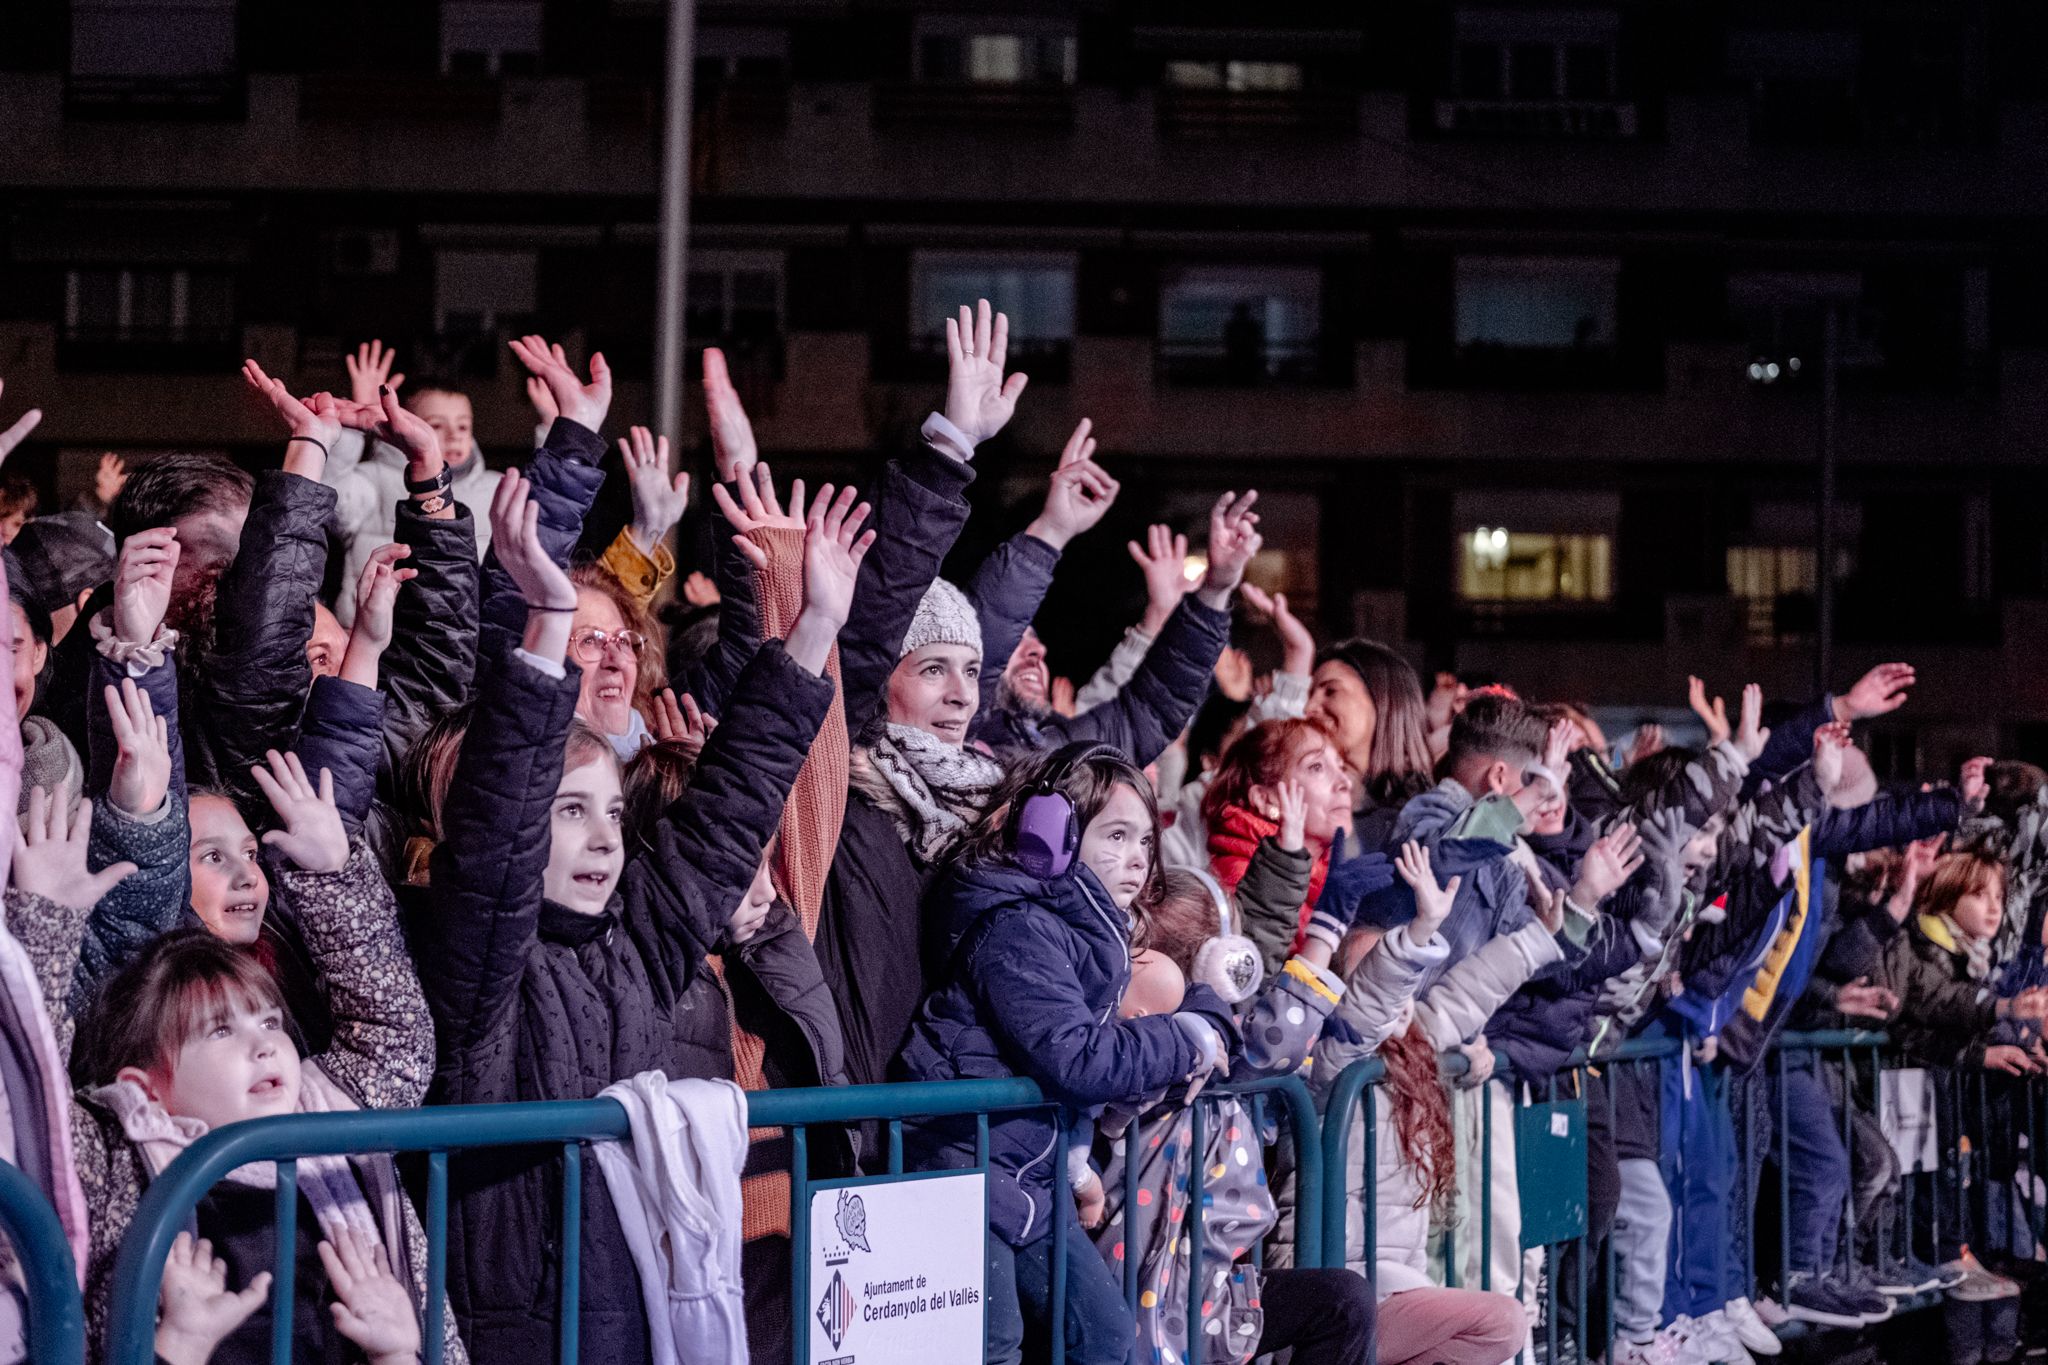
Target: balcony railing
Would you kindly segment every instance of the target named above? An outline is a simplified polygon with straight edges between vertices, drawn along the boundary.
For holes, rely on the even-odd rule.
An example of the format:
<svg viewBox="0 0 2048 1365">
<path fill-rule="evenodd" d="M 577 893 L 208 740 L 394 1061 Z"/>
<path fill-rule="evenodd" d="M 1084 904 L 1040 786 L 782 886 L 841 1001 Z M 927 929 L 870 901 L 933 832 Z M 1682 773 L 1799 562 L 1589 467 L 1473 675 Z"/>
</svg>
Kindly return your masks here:
<svg viewBox="0 0 2048 1365">
<path fill-rule="evenodd" d="M 712 127 L 750 128 L 774 131 L 787 127 L 791 92 L 788 81 L 736 78 L 693 85 L 693 106 L 701 128 L 708 121 Z M 655 129 L 660 126 L 664 101 L 662 89 L 652 81 L 627 77 L 593 76 L 584 85 L 585 116 L 590 125 L 611 128 Z"/>
<path fill-rule="evenodd" d="M 1064 85 L 999 85 L 962 83 L 898 82 L 878 84 L 874 91 L 873 116 L 877 126 L 917 125 L 931 127 L 1002 125 L 1006 127 L 1063 131 L 1072 127 L 1074 116 L 1072 88 Z"/>
<path fill-rule="evenodd" d="M 1574 140 L 1622 140 L 1637 137 L 1639 126 L 1636 104 L 1623 101 L 1472 99 L 1441 99 L 1435 102 L 1435 130 L 1441 134 Z"/>
<path fill-rule="evenodd" d="M 1287 134 L 1340 136 L 1355 133 L 1358 126 L 1358 96 L 1339 90 L 1311 90 L 1280 92 L 1238 92 L 1165 86 L 1158 91 L 1156 105 L 1157 128 L 1162 135 L 1187 138 L 1221 138 Z"/>
<path fill-rule="evenodd" d="M 240 74 L 225 73 L 197 77 L 67 76 L 64 88 L 64 109 L 67 119 L 82 121 L 236 122 L 247 117 L 247 87 Z"/>
</svg>

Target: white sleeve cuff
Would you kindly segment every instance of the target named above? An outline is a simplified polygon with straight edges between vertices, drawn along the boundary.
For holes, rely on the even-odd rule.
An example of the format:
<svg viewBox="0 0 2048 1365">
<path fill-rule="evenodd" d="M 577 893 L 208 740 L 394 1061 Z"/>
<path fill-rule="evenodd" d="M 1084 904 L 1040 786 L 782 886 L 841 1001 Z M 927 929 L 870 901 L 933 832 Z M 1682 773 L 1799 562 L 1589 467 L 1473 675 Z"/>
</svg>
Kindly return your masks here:
<svg viewBox="0 0 2048 1365">
<path fill-rule="evenodd" d="M 558 680 L 566 678 L 566 670 L 562 662 L 543 658 L 522 648 L 514 649 L 514 656 L 545 676 Z"/>
<path fill-rule="evenodd" d="M 977 444 L 941 413 L 933 412 L 926 419 L 921 429 L 922 436 L 935 450 L 961 463 L 972 462 Z"/>
</svg>

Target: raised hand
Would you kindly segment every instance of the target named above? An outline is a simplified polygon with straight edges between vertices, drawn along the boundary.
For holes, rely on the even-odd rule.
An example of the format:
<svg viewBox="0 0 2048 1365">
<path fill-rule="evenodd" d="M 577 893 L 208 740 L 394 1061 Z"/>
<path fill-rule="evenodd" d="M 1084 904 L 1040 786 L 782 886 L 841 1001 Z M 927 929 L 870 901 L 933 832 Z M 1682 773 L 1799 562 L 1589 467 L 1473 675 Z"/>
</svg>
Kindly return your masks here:
<svg viewBox="0 0 2048 1365">
<path fill-rule="evenodd" d="M 1989 792 L 1988 769 L 1994 759 L 1980 756 L 1968 760 L 1962 765 L 1958 787 L 1960 798 L 1967 813 L 1974 814 L 1982 811 Z"/>
<path fill-rule="evenodd" d="M 1739 722 L 1734 735 L 1734 745 L 1747 761 L 1753 764 L 1761 756 L 1772 732 L 1761 724 L 1763 697 L 1762 688 L 1753 682 L 1745 685 L 1742 696 Z"/>
<path fill-rule="evenodd" d="M 74 910 L 86 910 L 97 904 L 106 893 L 138 869 L 133 862 L 116 862 L 97 872 L 89 871 L 88 852 L 93 802 L 81 798 L 75 810 L 67 814 L 67 803 L 39 785 L 29 790 L 27 811 L 15 828 L 11 878 L 16 890 Z"/>
<path fill-rule="evenodd" d="M 154 1354 L 167 1365 L 206 1365 L 218 1345 L 237 1330 L 267 1299 L 271 1283 L 270 1272 L 258 1272 L 240 1292 L 227 1290 L 227 1264 L 213 1255 L 210 1241 L 202 1239 L 195 1244 L 189 1232 L 179 1232 L 167 1256 L 161 1285 Z"/>
<path fill-rule="evenodd" d="M 682 744 L 693 751 L 699 751 L 718 723 L 716 718 L 701 711 L 689 693 L 678 696 L 672 689 L 664 688 L 656 698 L 653 728 L 657 740 Z"/>
<path fill-rule="evenodd" d="M 1061 551 L 1072 539 L 1097 525 L 1113 503 L 1121 485 L 1092 460 L 1097 444 L 1090 434 L 1092 423 L 1084 417 L 1072 433 L 1051 476 L 1042 512 L 1027 528 L 1028 533 Z"/>
<path fill-rule="evenodd" d="M 100 457 L 94 479 L 94 496 L 102 506 L 110 506 L 125 486 L 128 475 L 123 457 L 113 452 L 103 452 Z M 4 460 L 7 446 L 4 437 L 0 437 L 0 460 Z"/>
<path fill-rule="evenodd" d="M 317 1250 L 336 1297 L 331 1309 L 337 1331 L 362 1351 L 372 1365 L 413 1365 L 421 1350 L 421 1330 L 410 1290 L 393 1274 L 385 1248 L 350 1231 L 320 1243 Z"/>
<path fill-rule="evenodd" d="M 875 531 L 861 531 L 870 509 L 867 504 L 854 505 L 856 491 L 850 485 L 834 499 L 831 485 L 824 486 L 812 503 L 806 527 L 804 571 L 805 587 L 804 604 L 784 646 L 792 660 L 808 671 L 822 676 L 832 645 L 850 610 L 861 561 L 875 540 Z"/>
<path fill-rule="evenodd" d="M 130 535 L 122 544 L 116 566 L 111 622 L 115 639 L 129 645 L 148 645 L 155 641 L 169 606 L 174 576 L 181 554 L 175 526 L 152 527 Z"/>
<path fill-rule="evenodd" d="M 529 481 L 514 468 L 505 471 L 493 496 L 491 514 L 493 530 L 492 548 L 522 594 L 531 612 L 574 613 L 577 595 L 565 572 L 550 558 L 541 545 L 539 535 L 539 503 L 531 498 Z"/>
<path fill-rule="evenodd" d="M 549 427 L 560 414 L 554 399 L 545 382 L 535 375 L 529 375 L 525 381 L 525 389 L 530 405 L 535 411 L 538 425 L 543 428 Z"/>
<path fill-rule="evenodd" d="M 31 408 L 6 429 L 0 431 L 0 462 L 4 462 L 6 458 L 35 428 L 41 422 L 42 412 L 37 408 Z M 4 382 L 0 382 L 0 391 L 4 391 Z"/>
<path fill-rule="evenodd" d="M 1187 542 L 1185 535 L 1175 535 L 1167 525 L 1155 524 L 1148 527 L 1146 543 L 1142 546 L 1136 541 L 1127 542 L 1127 551 L 1143 572 L 1147 591 L 1147 606 L 1143 623 L 1148 634 L 1156 635 L 1189 589 L 1186 570 Z"/>
<path fill-rule="evenodd" d="M 1254 668 L 1249 656 L 1244 651 L 1231 647 L 1222 650 L 1214 667 L 1214 675 L 1218 691 L 1232 701 L 1241 703 L 1251 701 L 1254 685 Z"/>
<path fill-rule="evenodd" d="M 304 440 L 316 442 L 324 453 L 340 434 L 339 412 L 330 395 L 317 395 L 312 399 L 302 401 L 293 395 L 282 381 L 268 376 L 254 358 L 245 360 L 243 372 L 246 381 L 286 425 L 294 443 Z"/>
<path fill-rule="evenodd" d="M 1913 666 L 1903 663 L 1879 664 L 1861 677 L 1848 693 L 1835 699 L 1833 713 L 1837 721 L 1852 721 L 1882 716 L 1898 709 L 1908 701 L 1906 693 L 1917 681 Z"/>
<path fill-rule="evenodd" d="M 509 346 L 529 372 L 541 380 L 549 392 L 560 415 L 595 432 L 601 429 L 612 400 L 612 375 L 602 353 L 593 353 L 590 359 L 590 382 L 586 384 L 579 380 L 559 347 L 552 347 L 538 334 L 509 341 Z"/>
<path fill-rule="evenodd" d="M 1395 873 L 1413 890 L 1417 914 L 1409 929 L 1410 940 L 1417 945 L 1429 942 L 1448 918 L 1462 883 L 1462 877 L 1455 876 L 1446 884 L 1438 884 L 1427 849 L 1417 841 L 1409 840 L 1403 846 L 1394 860 Z"/>
<path fill-rule="evenodd" d="M 110 685 L 103 690 L 117 752 L 106 799 L 119 811 L 138 820 L 152 815 L 163 805 L 169 786 L 172 768 L 166 719 L 155 714 L 149 693 L 124 677 L 118 689 Z"/>
<path fill-rule="evenodd" d="M 691 478 L 687 472 L 669 476 L 670 449 L 667 437 L 656 438 L 644 425 L 630 428 L 630 439 L 619 442 L 634 509 L 629 533 L 642 552 L 651 554 L 681 519 L 687 505 Z"/>
<path fill-rule="evenodd" d="M 1273 788 L 1275 797 L 1265 816 L 1279 825 L 1276 842 L 1283 851 L 1302 852 L 1305 846 L 1306 792 L 1302 784 L 1291 779 L 1284 779 Z"/>
<path fill-rule="evenodd" d="M 1537 921 L 1543 924 L 1548 933 L 1555 935 L 1563 929 L 1566 911 L 1567 892 L 1550 888 L 1539 875 L 1524 867 L 1523 871 L 1530 908 Z"/>
<path fill-rule="evenodd" d="M 1547 731 L 1541 761 L 1545 769 L 1561 780 L 1568 762 L 1571 751 L 1579 736 L 1578 726 L 1567 717 L 1553 722 Z"/>
<path fill-rule="evenodd" d="M 398 390 L 402 385 L 406 375 L 391 373 L 396 357 L 395 349 L 386 348 L 380 339 L 360 344 L 353 355 L 343 355 L 350 382 L 352 400 L 358 405 L 377 405 L 380 389 Z"/>
<path fill-rule="evenodd" d="M 1306 676 L 1313 670 L 1316 641 L 1307 626 L 1290 610 L 1286 593 L 1269 593 L 1253 583 L 1241 583 L 1239 590 L 1245 601 L 1270 620 L 1283 645 L 1282 671 L 1297 676 Z"/>
<path fill-rule="evenodd" d="M 1703 680 L 1695 676 L 1688 676 L 1688 704 L 1705 725 L 1710 746 L 1729 740 L 1732 732 L 1723 699 L 1717 696 L 1708 701 Z"/>
<path fill-rule="evenodd" d="M 806 525 L 804 510 L 804 484 L 801 478 L 792 482 L 789 510 L 785 512 L 775 490 L 771 468 L 764 462 L 752 466 L 752 477 L 733 480 L 739 494 L 737 502 L 722 484 L 713 488 L 713 500 L 737 533 L 733 540 L 758 568 L 766 568 L 766 553 L 747 538 L 746 533 L 759 528 L 802 530 Z"/>
<path fill-rule="evenodd" d="M 265 832 L 260 839 L 305 872 L 336 873 L 346 865 L 349 849 L 348 838 L 334 799 L 331 771 L 322 768 L 316 789 L 296 754 L 281 754 L 274 749 L 267 751 L 268 766 L 252 765 L 252 775 L 284 827 Z"/>
<path fill-rule="evenodd" d="M 708 423 L 719 480 L 726 483 L 742 478 L 758 461 L 758 448 L 752 427 L 739 397 L 731 382 L 725 357 L 719 348 L 707 348 L 703 353 L 703 387 Z"/>
<path fill-rule="evenodd" d="M 1896 881 L 1885 907 L 1897 923 L 1903 923 L 1913 906 L 1920 886 L 1931 873 L 1939 857 L 1940 837 L 1910 842 L 1902 850 L 1896 874 Z"/>
<path fill-rule="evenodd" d="M 806 522 L 804 586 L 804 612 L 820 611 L 838 627 L 843 626 L 850 611 L 859 565 L 875 538 L 874 531 L 861 532 L 871 509 L 866 503 L 855 506 L 857 491 L 851 484 L 834 496 L 833 486 L 828 483 L 818 490 Z M 799 482 L 792 506 L 801 509 L 801 486 Z"/>
<path fill-rule="evenodd" d="M 1591 911 L 1628 881 L 1644 862 L 1641 837 L 1633 823 L 1624 822 L 1615 826 L 1594 842 L 1583 857 L 1571 898 L 1584 909 Z"/>
<path fill-rule="evenodd" d="M 1655 723 L 1645 723 L 1637 729 L 1627 755 L 1627 763 L 1631 765 L 1648 758 L 1666 748 L 1666 738 L 1661 726 Z"/>
<path fill-rule="evenodd" d="M 1245 569 L 1263 543 L 1257 530 L 1258 514 L 1251 510 L 1258 496 L 1256 491 L 1249 491 L 1240 497 L 1233 493 L 1225 493 L 1212 509 L 1208 549 L 1208 566 L 1199 592 L 1206 604 L 1217 610 L 1226 608 L 1231 594 L 1241 582 Z"/>
<path fill-rule="evenodd" d="M 359 577 L 356 595 L 356 612 L 339 675 L 345 681 L 372 688 L 376 687 L 379 661 L 392 640 L 396 598 L 402 585 L 417 576 L 417 570 L 399 567 L 397 561 L 411 554 L 408 546 L 388 543 L 374 551 Z"/>
<path fill-rule="evenodd" d="M 1824 795 L 1832 795 L 1842 786 L 1844 779 L 1844 765 L 1843 752 L 1850 743 L 1850 729 L 1848 721 L 1837 721 L 1823 725 L 1815 731 L 1813 760 L 1815 777 Z"/>
<path fill-rule="evenodd" d="M 973 312 L 962 305 L 958 319 L 948 318 L 944 324 L 950 372 L 943 416 L 976 445 L 995 436 L 1013 416 L 1017 401 L 1029 380 L 1022 372 L 1004 378 L 1008 333 L 1007 315 L 992 312 L 989 302 L 983 298 Z"/>
<path fill-rule="evenodd" d="M 1050 678 L 1048 684 L 1048 703 L 1055 714 L 1069 718 L 1078 714 L 1077 691 L 1071 679 L 1057 675 Z"/>
<path fill-rule="evenodd" d="M 370 434 L 401 452 L 407 460 L 407 477 L 415 483 L 437 478 L 446 463 L 439 435 L 431 425 L 400 403 L 394 390 L 387 386 L 365 403 L 353 402 L 340 406 L 336 414 L 341 424 Z M 453 517 L 452 506 L 446 510 Z"/>
<path fill-rule="evenodd" d="M 700 571 L 692 571 L 684 580 L 681 586 L 681 595 L 690 606 L 702 609 L 719 605 L 723 598 L 715 583 Z"/>
</svg>

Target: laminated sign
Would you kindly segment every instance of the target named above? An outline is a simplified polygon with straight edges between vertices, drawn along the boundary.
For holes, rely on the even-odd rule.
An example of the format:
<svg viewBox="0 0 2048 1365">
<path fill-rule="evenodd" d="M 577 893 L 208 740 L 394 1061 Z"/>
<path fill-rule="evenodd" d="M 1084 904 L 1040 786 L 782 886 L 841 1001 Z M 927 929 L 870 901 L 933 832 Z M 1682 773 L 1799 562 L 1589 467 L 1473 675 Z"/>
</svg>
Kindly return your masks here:
<svg viewBox="0 0 2048 1365">
<path fill-rule="evenodd" d="M 976 1172 L 888 1176 L 814 1185 L 811 1190 L 808 1257 L 809 1349 L 805 1358 L 813 1365 L 955 1365 L 983 1358 L 987 1221 L 985 1174 Z"/>
</svg>

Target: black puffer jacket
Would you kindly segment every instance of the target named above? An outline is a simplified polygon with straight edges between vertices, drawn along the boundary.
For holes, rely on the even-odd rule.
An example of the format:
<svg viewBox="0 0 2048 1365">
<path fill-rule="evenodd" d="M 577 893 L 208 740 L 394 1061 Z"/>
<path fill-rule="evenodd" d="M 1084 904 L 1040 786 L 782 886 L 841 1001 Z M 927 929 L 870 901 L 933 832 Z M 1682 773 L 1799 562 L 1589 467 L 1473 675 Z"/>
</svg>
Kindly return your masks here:
<svg viewBox="0 0 2048 1365">
<path fill-rule="evenodd" d="M 729 1021 L 702 959 L 749 888 L 793 782 L 833 697 L 831 683 L 796 666 L 778 642 L 759 650 L 736 686 L 725 720 L 704 748 L 691 785 L 648 834 L 653 848 L 629 861 L 607 912 L 582 915 L 543 899 L 552 807 L 580 681 L 573 665 L 555 680 L 514 654 L 485 671 L 443 815 L 445 837 L 432 855 L 431 910 L 414 928 L 437 1033 L 436 1098 L 443 1104 L 588 1098 L 613 1082 L 653 1068 L 674 1076 L 731 1076 Z M 559 1158 L 527 1152 L 469 1156 L 455 1166 L 447 1281 L 475 1360 L 520 1361 L 551 1358 L 557 1331 Z M 585 1163 L 583 1200 L 581 1334 L 588 1359 L 631 1365 L 650 1357 L 636 1271 L 595 1163 Z"/>
<path fill-rule="evenodd" d="M 277 469 L 258 474 L 236 558 L 218 581 L 211 646 L 181 640 L 178 652 L 180 713 L 187 775 L 191 784 L 228 792 L 249 812 L 269 809 L 248 773 L 268 749 L 289 750 L 313 679 L 304 648 L 313 628 L 313 604 L 323 579 L 327 549 L 325 529 L 334 512 L 336 494 L 319 482 Z M 37 708 L 56 722 L 81 753 L 86 751 L 86 705 L 102 704 L 86 685 L 96 649 L 88 629 L 70 632 L 58 648 Z M 86 621 L 112 603 L 111 583 L 97 590 L 80 619 Z"/>
<path fill-rule="evenodd" d="M 814 949 L 841 1018 L 848 1078 L 854 1084 L 883 1082 L 926 989 L 919 956 L 921 905 L 930 870 L 913 856 L 890 819 L 855 790 L 850 796 L 820 906 Z M 840 638 L 840 667 L 848 734 L 854 738 L 885 709 L 887 685 L 914 613 L 969 516 L 964 491 L 974 476 L 972 468 L 922 445 L 889 465 L 873 503 L 876 541 L 861 566 L 852 618 Z"/>
<path fill-rule="evenodd" d="M 377 776 L 387 800 L 393 793 L 391 779 L 408 748 L 439 716 L 465 703 L 473 686 L 478 652 L 479 572 L 476 526 L 469 508 L 456 502 L 454 519 L 433 519 L 420 514 L 409 499 L 397 511 L 394 541 L 411 551 L 399 566 L 416 571 L 417 577 L 402 587 L 395 603 L 393 637 L 380 662 L 379 689 L 388 699 L 382 721 L 383 759 Z"/>
</svg>

